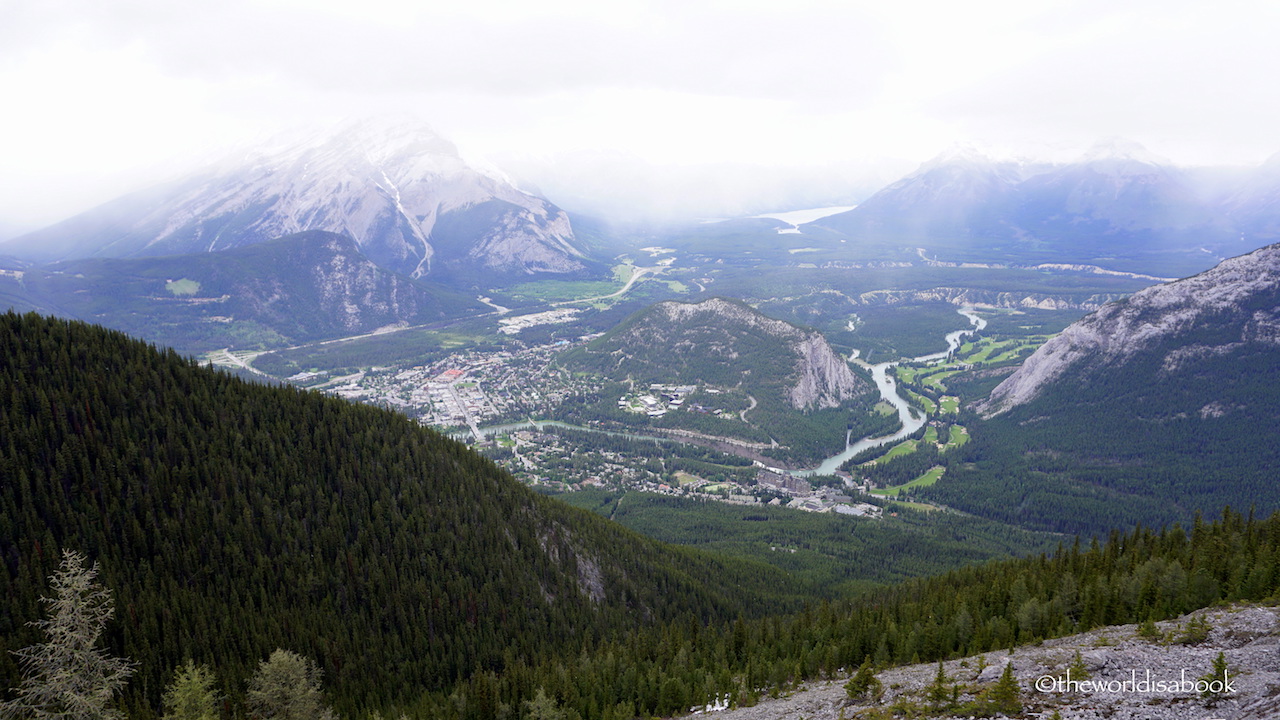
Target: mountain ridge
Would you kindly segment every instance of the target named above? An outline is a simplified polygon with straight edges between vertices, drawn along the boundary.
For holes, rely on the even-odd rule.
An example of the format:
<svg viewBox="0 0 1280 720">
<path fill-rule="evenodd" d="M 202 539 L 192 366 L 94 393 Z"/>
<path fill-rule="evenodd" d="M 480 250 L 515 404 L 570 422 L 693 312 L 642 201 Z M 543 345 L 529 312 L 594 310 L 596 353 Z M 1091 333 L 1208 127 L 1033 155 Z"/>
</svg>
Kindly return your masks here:
<svg viewBox="0 0 1280 720">
<path fill-rule="evenodd" d="M 187 177 L 128 196 L 8 242 L 5 251 L 21 251 L 40 262 L 88 257 L 130 257 L 213 251 L 248 245 L 306 230 L 325 230 L 350 235 L 376 264 L 412 277 L 460 275 L 463 283 L 484 275 L 526 276 L 539 273 L 572 274 L 588 271 L 587 258 L 576 246 L 569 217 L 556 206 L 466 164 L 453 145 L 416 120 L 351 122 L 338 129 L 250 152 Z"/>
<path fill-rule="evenodd" d="M 482 305 L 442 285 L 393 273 L 372 263 L 350 237 L 323 231 L 311 231 L 220 252 L 146 258 L 76 260 L 25 270 L 21 277 L 0 276 L 0 291 L 44 311 L 104 324 L 188 351 L 199 352 L 225 347 L 274 346 L 339 337 L 397 324 L 422 324 L 482 310 Z"/>
<path fill-rule="evenodd" d="M 1280 316 L 1274 304 L 1280 297 L 1280 244 L 1273 244 L 1248 254 L 1232 258 L 1196 276 L 1146 288 L 1120 302 L 1109 303 L 1073 325 L 1038 349 L 1015 373 L 995 388 L 983 409 L 991 415 L 1030 401 L 1047 385 L 1080 364 L 1108 365 L 1121 363 L 1138 353 L 1166 343 L 1177 343 L 1177 337 L 1210 319 L 1221 324 L 1227 315 L 1237 316 L 1241 326 L 1234 339 L 1218 344 L 1198 343 L 1177 347 L 1166 354 L 1160 364 L 1161 374 L 1176 374 L 1182 364 L 1200 355 L 1221 355 L 1236 351 L 1251 343 L 1280 347 Z"/>
<path fill-rule="evenodd" d="M 1280 206 L 1275 202 L 1280 186 L 1264 166 L 1247 174 L 1251 179 L 1230 195 L 1232 181 L 1183 169 L 1129 141 L 1103 141 L 1070 163 L 1049 164 L 994 159 L 972 149 L 948 151 L 922 164 L 916 171 L 880 190 L 851 211 L 819 219 L 805 227 L 839 232 L 861 240 L 929 243 L 932 250 L 967 259 L 985 259 L 1022 264 L 1033 261 L 1096 264 L 1110 268 L 1177 276 L 1204 269 L 1208 256 L 1234 255 L 1280 237 Z"/>
</svg>

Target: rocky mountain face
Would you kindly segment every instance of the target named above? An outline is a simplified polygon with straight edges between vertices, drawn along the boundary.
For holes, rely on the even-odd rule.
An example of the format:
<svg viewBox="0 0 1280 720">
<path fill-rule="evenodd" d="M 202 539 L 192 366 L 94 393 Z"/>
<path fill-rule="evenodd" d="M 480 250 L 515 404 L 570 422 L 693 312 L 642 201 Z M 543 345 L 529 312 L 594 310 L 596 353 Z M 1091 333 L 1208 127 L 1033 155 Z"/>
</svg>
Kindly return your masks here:
<svg viewBox="0 0 1280 720">
<path fill-rule="evenodd" d="M 0 295 L 7 290 L 22 297 L 35 309 L 107 325 L 191 352 L 230 346 L 248 347 L 324 339 L 374 330 L 387 325 L 427 323 L 480 307 L 478 303 L 445 288 L 382 269 L 365 257 L 355 241 L 346 236 L 318 230 L 222 252 L 150 258 L 77 260 L 26 271 L 20 279 L 0 275 Z"/>
<path fill-rule="evenodd" d="M 307 230 L 323 230 L 352 236 L 367 257 L 384 268 L 414 277 L 467 281 L 480 277 L 577 273 L 586 268 L 567 215 L 548 201 L 521 191 L 500 177 L 477 170 L 463 160 L 454 146 L 417 121 L 355 122 L 336 131 L 259 149 L 186 179 L 126 197 L 59 224 L 11 241 L 12 250 L 40 261 L 88 257 L 130 257 L 213 252 L 249 245 Z"/>
<path fill-rule="evenodd" d="M 1207 361 L 1222 360 L 1251 351 L 1280 354 L 1280 245 L 1272 245 L 1245 255 L 1227 260 L 1211 270 L 1187 279 L 1146 288 L 1126 300 L 1110 303 L 1074 324 L 1036 351 L 1022 367 L 995 389 L 986 405 L 988 413 L 1000 412 L 1031 401 L 1056 384 L 1081 384 L 1100 373 L 1115 371 L 1118 367 L 1138 365 L 1155 372 L 1147 381 L 1165 381 L 1203 369 Z M 1213 406 L 1187 409 L 1203 413 L 1215 413 Z"/>
<path fill-rule="evenodd" d="M 1106 306 L 1071 325 L 1040 348 L 974 408 L 986 418 L 972 427 L 971 463 L 960 460 L 948 467 L 947 480 L 930 489 L 931 498 L 965 511 L 1048 530 L 1089 535 L 1138 524 L 1153 526 L 1192 521 L 1197 512 L 1210 517 L 1228 506 L 1265 514 L 1280 509 L 1274 474 L 1280 452 L 1273 439 L 1280 430 L 1280 389 L 1275 382 L 1280 360 L 1280 244 L 1228 260 L 1194 277 L 1150 287 Z"/>
<path fill-rule="evenodd" d="M 651 307 L 601 339 L 601 349 L 626 359 L 625 367 L 648 364 L 648 354 L 638 350 L 649 346 L 662 352 L 651 360 L 666 364 L 687 379 L 696 377 L 733 386 L 743 381 L 781 383 L 788 403 L 796 410 L 834 407 L 869 390 L 868 384 L 852 373 L 846 362 L 835 353 L 822 335 L 767 316 L 742 303 L 716 297 L 696 303 L 664 302 Z M 760 377 L 770 373 L 776 377 Z"/>
</svg>

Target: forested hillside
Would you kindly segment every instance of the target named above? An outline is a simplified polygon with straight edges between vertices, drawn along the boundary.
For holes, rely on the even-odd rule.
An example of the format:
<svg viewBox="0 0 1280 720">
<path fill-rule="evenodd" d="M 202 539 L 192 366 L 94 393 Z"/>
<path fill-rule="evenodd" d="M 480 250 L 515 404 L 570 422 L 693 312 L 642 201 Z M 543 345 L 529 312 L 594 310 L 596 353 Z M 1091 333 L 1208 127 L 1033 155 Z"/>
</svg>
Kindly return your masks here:
<svg viewBox="0 0 1280 720">
<path fill-rule="evenodd" d="M 1275 376 L 1280 364 L 1280 246 L 1274 245 L 1226 261 L 1197 276 L 1148 288 L 1124 300 L 1111 303 L 1075 323 L 1040 348 L 978 407 L 988 418 L 971 422 L 973 442 L 946 460 L 949 467 L 941 482 L 922 493 L 959 509 L 1041 529 L 1092 534 L 1113 528 L 1187 521 L 1198 511 L 1211 516 L 1227 505 L 1269 513 L 1280 509 L 1274 474 L 1280 455 L 1274 439 L 1280 430 L 1280 399 Z"/>
<path fill-rule="evenodd" d="M 869 410 L 877 400 L 870 381 L 854 373 L 819 332 L 766 316 L 742 301 L 713 297 L 694 303 L 662 302 L 633 314 L 601 337 L 562 353 L 557 363 L 573 371 L 598 375 L 610 381 L 599 395 L 565 403 L 557 413 L 575 422 L 597 421 L 627 427 L 639 425 L 686 430 L 758 443 L 764 454 L 783 462 L 811 462 L 841 449 L 848 429 L 857 437 L 887 430 L 894 422 Z M 656 418 L 617 409 L 618 390 L 648 391 L 651 384 L 680 385 L 697 388 L 685 406 Z"/>
<path fill-rule="evenodd" d="M 519 660 L 531 663 L 652 623 L 678 619 L 697 625 L 796 607 L 794 589 L 786 575 L 772 568 L 722 562 L 648 540 L 607 521 L 533 493 L 469 449 L 394 413 L 297 390 L 252 385 L 116 333 L 89 325 L 9 312 L 0 323 L 0 687 L 14 687 L 18 668 L 8 651 L 32 643 L 36 631 L 23 625 L 42 616 L 37 599 L 66 547 L 101 563 L 103 583 L 115 592 L 118 619 L 109 627 L 111 650 L 141 663 L 127 693 L 132 718 L 150 716 L 170 673 L 188 657 L 217 668 L 224 691 L 237 703 L 252 666 L 279 646 L 316 658 L 339 711 L 401 703 L 480 671 L 500 671 Z"/>
<path fill-rule="evenodd" d="M 1189 529 L 1175 526 L 1158 532 L 1142 528 L 1127 534 L 1112 533 L 1106 544 L 1069 544 L 1051 555 L 991 563 L 872 592 L 848 602 L 817 605 L 795 615 L 710 628 L 676 624 L 656 632 L 638 633 L 589 653 L 499 675 L 477 675 L 450 698 L 439 696 L 421 710 L 424 717 L 489 717 L 497 708 L 518 706 L 541 692 L 569 718 L 603 718 L 610 720 L 673 715 L 717 699 L 739 706 L 788 691 L 805 679 L 847 676 L 864 661 L 875 667 L 955 658 L 1031 643 L 1107 625 L 1144 623 L 1143 632 L 1164 638 L 1152 623 L 1221 601 L 1280 602 L 1280 516 L 1261 521 L 1227 511 L 1215 524 L 1196 520 Z M 1163 641 L 1196 644 L 1208 628 L 1188 626 Z M 954 713 L 907 711 L 894 717 L 928 717 Z M 962 717 L 978 714 L 956 711 Z"/>
</svg>

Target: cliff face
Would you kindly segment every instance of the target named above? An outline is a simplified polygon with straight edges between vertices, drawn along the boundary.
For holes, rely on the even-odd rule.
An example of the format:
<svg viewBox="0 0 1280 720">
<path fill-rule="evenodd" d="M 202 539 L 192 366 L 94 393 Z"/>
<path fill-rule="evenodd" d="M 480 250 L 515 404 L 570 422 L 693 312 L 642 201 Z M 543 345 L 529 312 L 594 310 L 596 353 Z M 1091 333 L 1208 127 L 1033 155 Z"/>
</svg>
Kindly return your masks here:
<svg viewBox="0 0 1280 720">
<path fill-rule="evenodd" d="M 1063 310 L 1096 310 L 1109 301 L 1119 299 L 1119 295 L 1102 294 L 1076 295 L 1071 294 L 1053 295 L 1041 293 L 1009 292 L 955 287 L 938 287 L 925 290 L 876 290 L 863 293 L 857 297 L 858 304 L 870 306 L 892 305 L 923 302 L 942 302 L 961 307 Z"/>
<path fill-rule="evenodd" d="M 1033 400 L 1055 383 L 1080 383 L 1091 373 L 1110 371 L 1145 360 L 1158 368 L 1154 379 L 1172 379 L 1200 361 L 1221 358 L 1240 351 L 1280 349 L 1280 245 L 1273 245 L 1227 260 L 1210 270 L 1189 278 L 1148 288 L 1123 301 L 1112 302 L 1072 325 L 1033 354 L 1023 366 L 994 390 L 984 410 L 992 415 Z"/>
<path fill-rule="evenodd" d="M 788 394 L 792 406 L 797 409 L 838 407 L 844 401 L 865 391 L 867 385 L 851 372 L 846 361 L 838 356 L 820 334 L 816 333 L 805 338 L 792 347 L 801 356 L 797 366 L 801 378 Z"/>
<path fill-rule="evenodd" d="M 277 265 L 297 268 L 297 274 L 274 272 L 242 276 L 232 281 L 230 305 L 246 315 L 273 326 L 305 328 L 307 334 L 325 335 L 371 330 L 384 325 L 430 318 L 429 310 L 438 303 L 431 293 L 406 277 L 382 270 L 362 255 L 354 241 L 344 236 L 322 232 L 312 232 L 294 236 L 275 244 Z"/>
</svg>

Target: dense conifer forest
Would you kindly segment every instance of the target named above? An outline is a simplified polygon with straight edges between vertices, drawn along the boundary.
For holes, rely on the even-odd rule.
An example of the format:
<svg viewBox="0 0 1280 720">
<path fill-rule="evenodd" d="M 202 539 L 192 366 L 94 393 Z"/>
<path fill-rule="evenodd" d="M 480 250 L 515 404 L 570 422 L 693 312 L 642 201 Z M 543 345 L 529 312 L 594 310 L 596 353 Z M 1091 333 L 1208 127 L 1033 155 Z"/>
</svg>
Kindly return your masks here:
<svg viewBox="0 0 1280 720">
<path fill-rule="evenodd" d="M 280 646 L 317 658 L 341 711 L 402 701 L 472 674 L 575 649 L 632 628 L 679 618 L 701 624 L 799 607 L 793 580 L 775 568 L 719 559 L 659 543 L 530 491 L 471 450 L 397 414 L 288 388 L 252 385 L 116 333 L 84 324 L 11 313 L 0 316 L 0 553 L 0 651 L 26 646 L 35 632 L 23 624 L 41 616 L 37 600 L 65 547 L 101 563 L 103 581 L 117 593 L 118 621 L 108 630 L 114 650 L 141 663 L 128 692 L 133 716 L 156 707 L 168 673 L 188 657 L 218 667 L 228 695 L 236 699 L 252 665 Z M 16 678 L 14 659 L 0 652 L 0 678 Z"/>
<path fill-rule="evenodd" d="M 139 663 L 121 701 L 130 718 L 156 717 L 171 678 L 191 660 L 212 670 L 226 717 L 245 717 L 260 665 L 281 647 L 316 665 L 325 698 L 341 717 L 371 717 L 375 711 L 426 718 L 630 718 L 675 715 L 718 698 L 745 705 L 814 677 L 844 676 L 865 662 L 880 665 L 950 658 L 1112 624 L 1164 619 L 1220 601 L 1276 601 L 1280 585 L 1280 516 L 1262 520 L 1224 511 L 1217 521 L 1112 534 L 1105 543 L 1069 541 L 1050 554 L 967 567 L 838 600 L 799 606 L 796 582 L 776 569 L 663 545 L 527 490 L 470 450 L 392 413 L 288 388 L 254 386 L 115 333 L 77 323 L 9 313 L 0 317 L 0 546 L 0 684 L 13 689 L 19 674 L 10 651 L 38 640 L 26 622 L 42 616 L 37 600 L 68 547 L 98 563 L 117 610 L 104 638 L 108 651 Z"/>
</svg>

